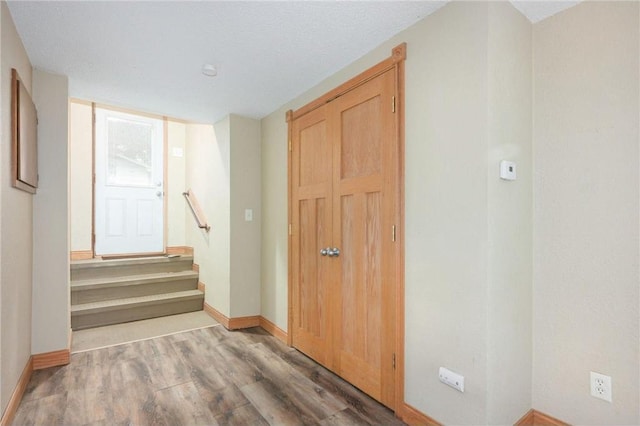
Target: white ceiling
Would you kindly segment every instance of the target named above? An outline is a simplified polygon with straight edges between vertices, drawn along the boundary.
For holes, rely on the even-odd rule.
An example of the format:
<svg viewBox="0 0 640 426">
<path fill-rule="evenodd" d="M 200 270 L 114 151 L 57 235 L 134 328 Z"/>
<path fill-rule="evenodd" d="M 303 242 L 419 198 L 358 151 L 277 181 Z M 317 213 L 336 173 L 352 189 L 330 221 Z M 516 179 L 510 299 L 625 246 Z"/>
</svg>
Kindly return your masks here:
<svg viewBox="0 0 640 426">
<path fill-rule="evenodd" d="M 8 5 L 33 66 L 48 71 L 69 76 L 70 96 L 200 122 L 213 122 L 230 113 L 261 118 L 409 26 L 442 7 L 447 1 L 388 1 L 211 1 L 197 2 L 175 1 L 124 1 L 9 1 Z M 517 1 L 513 4 L 534 23 L 576 3 L 561 1 L 530 2 Z M 218 75 L 212 79 L 201 74 L 204 63 L 212 63 L 218 68 Z"/>
<path fill-rule="evenodd" d="M 583 0 L 575 0 L 571 1 L 567 0 L 548 0 L 544 1 L 534 0 L 511 0 L 512 4 L 534 24 L 573 6 L 581 2 Z"/>
</svg>

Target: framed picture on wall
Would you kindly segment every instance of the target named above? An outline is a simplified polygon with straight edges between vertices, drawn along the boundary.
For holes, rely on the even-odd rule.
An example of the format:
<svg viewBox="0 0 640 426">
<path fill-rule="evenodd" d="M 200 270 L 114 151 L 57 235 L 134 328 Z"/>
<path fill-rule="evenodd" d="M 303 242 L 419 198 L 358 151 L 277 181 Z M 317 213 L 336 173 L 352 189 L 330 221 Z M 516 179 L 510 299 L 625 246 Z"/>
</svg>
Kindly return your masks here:
<svg viewBox="0 0 640 426">
<path fill-rule="evenodd" d="M 12 186 L 30 193 L 35 193 L 38 185 L 37 142 L 37 114 L 35 106 L 27 90 L 15 69 L 12 69 L 12 101 L 11 105 L 12 111 Z"/>
</svg>

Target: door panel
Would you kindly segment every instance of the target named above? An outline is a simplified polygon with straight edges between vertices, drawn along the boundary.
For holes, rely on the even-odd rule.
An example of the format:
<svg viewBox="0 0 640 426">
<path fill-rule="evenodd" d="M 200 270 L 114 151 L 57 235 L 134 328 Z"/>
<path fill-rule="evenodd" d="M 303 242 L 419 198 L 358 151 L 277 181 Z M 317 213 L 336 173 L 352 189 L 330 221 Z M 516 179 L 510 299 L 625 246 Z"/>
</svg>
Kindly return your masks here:
<svg viewBox="0 0 640 426">
<path fill-rule="evenodd" d="M 126 212 L 126 201 L 122 198 L 116 198 L 108 197 L 105 202 L 106 206 L 107 226 L 106 236 L 110 238 L 115 237 L 123 237 L 125 234 Z"/>
<path fill-rule="evenodd" d="M 164 252 L 164 228 L 163 175 L 164 141 L 162 120 L 154 119 L 97 108 L 96 113 L 95 200 L 95 251 L 97 255 L 126 254 Z"/>
<path fill-rule="evenodd" d="M 341 270 L 341 296 L 340 303 L 342 307 L 338 331 L 340 338 L 338 343 L 340 371 L 344 377 L 378 400 L 381 400 L 380 385 L 381 351 L 382 346 L 381 335 L 381 307 L 383 303 L 381 292 L 381 210 L 380 205 L 381 197 L 379 192 L 369 192 L 343 196 L 341 208 L 342 225 Z"/>
<path fill-rule="evenodd" d="M 324 107 L 296 121 L 293 126 L 292 147 L 293 166 L 292 171 L 292 202 L 294 211 L 292 227 L 298 231 L 292 241 L 292 271 L 295 284 L 292 293 L 293 307 L 293 339 L 297 348 L 327 367 L 332 367 L 330 332 L 329 287 L 331 279 L 327 257 L 320 256 L 320 250 L 329 245 L 332 209 L 331 204 L 331 149 L 327 134 L 327 125 Z"/>
<path fill-rule="evenodd" d="M 292 312 L 293 345 L 384 404 L 392 407 L 395 402 L 394 374 L 396 262 L 398 252 L 392 237 L 392 228 L 398 217 L 398 141 L 392 100 L 395 93 L 395 69 L 391 69 L 293 121 L 292 126 Z M 339 256 L 321 256 L 320 248 L 339 247 Z"/>
<path fill-rule="evenodd" d="M 382 168 L 381 143 L 380 121 L 370 119 L 381 115 L 381 96 L 375 96 L 342 111 L 341 118 L 341 177 L 345 179 L 362 176 L 368 176 L 380 173 Z"/>
<path fill-rule="evenodd" d="M 334 150 L 334 164 L 340 167 L 334 171 L 334 218 L 333 240 L 343 249 L 336 267 L 340 269 L 341 297 L 336 300 L 335 353 L 339 374 L 375 398 L 388 405 L 393 405 L 393 368 L 394 333 L 386 325 L 395 323 L 395 317 L 388 315 L 395 302 L 395 270 L 392 263 L 384 262 L 385 258 L 395 258 L 391 229 L 395 222 L 397 164 L 394 153 L 396 145 L 395 118 L 391 107 L 395 80 L 394 71 L 389 71 L 336 99 L 332 117 L 335 121 L 334 142 L 339 148 Z"/>
</svg>

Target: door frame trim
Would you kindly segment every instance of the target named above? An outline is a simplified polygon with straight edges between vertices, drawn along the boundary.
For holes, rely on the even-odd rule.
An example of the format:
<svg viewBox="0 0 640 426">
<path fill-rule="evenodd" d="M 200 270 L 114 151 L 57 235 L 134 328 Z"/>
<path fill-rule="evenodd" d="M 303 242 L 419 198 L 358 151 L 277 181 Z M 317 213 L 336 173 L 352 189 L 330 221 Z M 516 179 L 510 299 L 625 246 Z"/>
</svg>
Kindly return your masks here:
<svg viewBox="0 0 640 426">
<path fill-rule="evenodd" d="M 398 155 L 398 175 L 397 190 L 398 220 L 396 237 L 399 245 L 396 257 L 396 329 L 395 344 L 396 364 L 394 380 L 395 388 L 395 399 L 393 409 L 398 417 L 402 418 L 406 414 L 403 409 L 404 405 L 405 315 L 405 278 L 404 273 L 405 257 L 404 236 L 405 200 L 404 191 L 405 169 L 404 163 L 405 141 L 405 132 L 404 128 L 405 112 L 404 98 L 405 78 L 406 43 L 402 43 L 392 49 L 391 56 L 378 63 L 316 99 L 294 111 L 290 110 L 286 111 L 288 156 L 287 179 L 288 203 L 288 282 L 287 345 L 292 346 L 293 305 L 292 300 L 293 277 L 292 264 L 292 236 L 291 227 L 293 216 L 291 199 L 292 192 L 292 125 L 294 120 L 310 112 L 392 69 L 396 68 L 396 123 Z"/>
<path fill-rule="evenodd" d="M 154 119 L 162 120 L 163 136 L 163 157 L 162 162 L 163 176 L 163 252 L 125 253 L 111 254 L 105 257 L 131 257 L 151 255 L 162 255 L 167 253 L 168 231 L 168 178 L 168 125 L 169 117 L 160 115 L 153 114 L 91 102 L 92 138 L 92 160 L 91 165 L 92 187 L 91 237 L 91 248 L 92 258 L 96 258 L 95 246 L 96 242 L 95 222 L 96 206 L 96 112 L 96 108 Z"/>
</svg>

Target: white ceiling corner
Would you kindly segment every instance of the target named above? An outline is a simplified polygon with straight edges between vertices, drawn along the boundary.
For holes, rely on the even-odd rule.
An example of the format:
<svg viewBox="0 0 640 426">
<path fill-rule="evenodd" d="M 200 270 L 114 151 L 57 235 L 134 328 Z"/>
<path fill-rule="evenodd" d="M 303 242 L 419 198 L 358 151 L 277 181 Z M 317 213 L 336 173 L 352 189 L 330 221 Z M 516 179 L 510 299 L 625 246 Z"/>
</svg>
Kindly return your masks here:
<svg viewBox="0 0 640 426">
<path fill-rule="evenodd" d="M 537 0 L 510 0 L 513 6 L 529 19 L 529 22 L 536 23 L 574 6 L 581 2 L 583 0 L 547 0 L 543 1 Z"/>
</svg>

